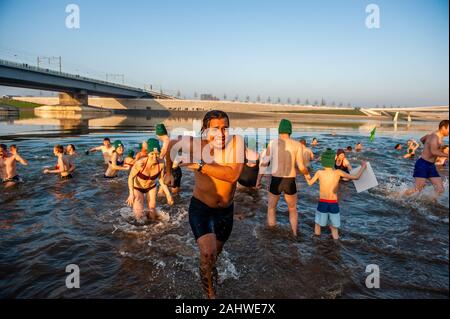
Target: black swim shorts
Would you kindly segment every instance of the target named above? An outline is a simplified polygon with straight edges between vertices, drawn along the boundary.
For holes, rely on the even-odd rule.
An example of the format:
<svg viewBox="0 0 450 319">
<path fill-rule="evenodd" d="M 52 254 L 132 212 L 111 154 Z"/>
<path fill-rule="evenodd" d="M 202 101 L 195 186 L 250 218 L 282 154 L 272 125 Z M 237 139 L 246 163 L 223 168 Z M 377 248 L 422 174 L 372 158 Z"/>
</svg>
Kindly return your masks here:
<svg viewBox="0 0 450 319">
<path fill-rule="evenodd" d="M 219 241 L 224 243 L 228 240 L 232 230 L 233 224 L 234 203 L 226 208 L 211 208 L 199 200 L 194 197 L 192 197 L 189 208 L 189 222 L 196 240 L 205 235 L 213 233 Z"/>
<path fill-rule="evenodd" d="M 281 195 L 279 194 L 284 193 L 287 195 L 295 195 L 297 192 L 296 182 L 296 178 L 294 177 L 290 178 L 282 177 L 276 177 L 272 176 L 271 180 L 270 189 L 269 191 L 274 195 Z"/>
<path fill-rule="evenodd" d="M 19 175 L 15 175 L 15 176 L 11 178 L 7 178 L 2 180 L 3 183 L 13 182 L 18 183 L 22 181 Z"/>
<path fill-rule="evenodd" d="M 172 170 L 172 175 L 174 179 L 174 181 L 171 187 L 178 188 L 181 186 L 182 171 L 181 167 L 178 166 L 178 167 Z"/>
</svg>

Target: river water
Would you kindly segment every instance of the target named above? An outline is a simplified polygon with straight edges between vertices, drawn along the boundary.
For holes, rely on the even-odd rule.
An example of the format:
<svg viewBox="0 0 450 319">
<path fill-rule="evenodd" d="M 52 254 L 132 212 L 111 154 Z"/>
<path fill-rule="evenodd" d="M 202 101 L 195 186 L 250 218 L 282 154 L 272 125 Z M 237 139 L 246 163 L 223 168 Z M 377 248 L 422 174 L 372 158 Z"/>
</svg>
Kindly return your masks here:
<svg viewBox="0 0 450 319">
<path fill-rule="evenodd" d="M 104 136 L 122 140 L 128 148 L 149 137 L 156 123 L 164 121 L 169 128 L 181 126 L 192 130 L 192 116 L 164 118 L 141 115 L 116 115 L 108 118 L 84 120 L 79 130 L 58 120 L 36 118 L 9 120 L 0 123 L 0 143 L 19 145 L 22 156 L 30 161 L 29 167 L 17 167 L 25 182 L 11 189 L 0 188 L 0 297 L 25 298 L 203 298 L 198 272 L 198 251 L 189 226 L 187 211 L 193 184 L 193 174 L 183 170 L 182 193 L 175 198 L 176 204 L 171 208 L 161 199 L 157 207 L 166 217 L 165 221 L 141 226 L 130 224 L 131 209 L 126 206 L 127 190 L 127 175 L 122 173 L 117 180 L 104 180 L 102 155 L 80 155 L 76 162 L 77 168 L 74 180 L 61 181 L 54 176 L 41 176 L 42 167 L 53 165 L 52 145 L 74 143 L 80 152 L 100 144 Z M 308 141 L 314 136 L 319 139 L 319 147 L 314 149 L 317 156 L 325 147 L 342 148 L 360 141 L 366 146 L 364 151 L 348 155 L 354 167 L 362 160 L 369 161 L 374 169 L 380 185 L 370 191 L 357 194 L 352 183 L 342 183 L 339 194 L 342 220 L 341 240 L 335 243 L 326 229 L 320 238 L 313 238 L 314 214 L 318 198 L 318 186 L 308 187 L 303 178 L 298 176 L 300 224 L 300 239 L 291 238 L 286 203 L 281 200 L 278 209 L 278 227 L 274 230 L 266 229 L 267 190 L 238 190 L 235 199 L 235 218 L 233 232 L 218 263 L 220 282 L 217 297 L 224 298 L 448 298 L 449 288 L 449 207 L 448 168 L 440 171 L 445 180 L 445 194 L 435 202 L 431 186 L 421 195 L 411 200 L 398 195 L 411 184 L 414 160 L 406 160 L 394 148 L 395 143 L 404 143 L 411 137 L 417 138 L 435 129 L 437 123 L 394 126 L 390 123 L 356 121 L 348 122 L 299 121 L 294 122 L 295 138 L 306 137 Z M 231 125 L 243 127 L 277 127 L 276 118 L 256 119 L 232 116 Z M 66 268 L 69 264 L 79 265 L 81 289 L 66 289 Z M 380 270 L 380 289 L 366 288 L 366 267 L 372 264 L 378 265 Z M 369 131 L 378 125 L 378 135 L 373 143 L 368 142 Z M 314 163 L 313 168 L 318 169 L 321 165 Z"/>
</svg>

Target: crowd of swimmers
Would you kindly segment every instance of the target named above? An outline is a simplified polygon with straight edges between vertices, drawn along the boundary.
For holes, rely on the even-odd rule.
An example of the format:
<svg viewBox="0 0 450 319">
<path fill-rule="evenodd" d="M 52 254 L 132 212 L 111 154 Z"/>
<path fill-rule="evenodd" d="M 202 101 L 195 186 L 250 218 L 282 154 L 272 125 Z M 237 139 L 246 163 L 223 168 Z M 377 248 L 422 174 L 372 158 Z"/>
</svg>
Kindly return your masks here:
<svg viewBox="0 0 450 319">
<path fill-rule="evenodd" d="M 297 187 L 297 175 L 303 175 L 308 186 L 319 183 L 319 198 L 315 215 L 314 234 L 320 236 L 323 227 L 329 227 L 333 239 L 338 240 L 341 225 L 338 192 L 340 182 L 359 179 L 368 165 L 363 161 L 359 169 L 354 171 L 346 155 L 351 152 L 364 150 L 361 143 L 335 151 L 327 147 L 317 158 L 312 149 L 319 147 L 319 140 L 313 137 L 309 148 L 305 139 L 298 141 L 292 138 L 292 123 L 285 119 L 281 120 L 278 130 L 279 136 L 266 144 L 263 150 L 258 151 L 254 140 L 245 140 L 242 136 L 229 134 L 230 121 L 226 112 L 214 110 L 207 113 L 203 119 L 201 137 L 180 136 L 171 138 L 163 123 L 156 126 L 155 136 L 141 143 L 135 153 L 132 149 L 126 153 L 124 144 L 119 140 L 112 142 L 106 137 L 102 145 L 86 150 L 86 155 L 101 151 L 105 166 L 104 178 L 115 179 L 120 171 L 128 171 L 128 195 L 126 202 L 133 210 L 136 220 L 142 221 L 146 218 L 153 220 L 160 218 L 156 209 L 157 197 L 165 197 L 169 206 L 174 204 L 173 196 L 181 190 L 182 168 L 193 171 L 195 182 L 189 208 L 189 222 L 200 251 L 200 276 L 207 298 L 214 298 L 217 279 L 216 261 L 231 233 L 233 225 L 234 197 L 237 186 L 260 189 L 264 178 L 268 178 L 267 225 L 272 228 L 276 226 L 277 205 L 282 195 L 287 204 L 291 229 L 294 236 L 298 236 Z M 413 175 L 416 183 L 415 187 L 405 193 L 410 194 L 421 191 L 429 179 L 438 193 L 443 193 L 443 182 L 435 165 L 445 165 L 448 160 L 448 146 L 443 146 L 443 138 L 448 136 L 448 119 L 440 123 L 437 131 L 423 137 L 420 141 L 424 146 L 422 154 L 416 163 Z M 62 179 L 71 179 L 76 169 L 75 162 L 77 155 L 75 146 L 70 144 L 65 147 L 57 145 L 52 149 L 58 163 L 52 168 L 45 168 L 43 172 L 47 174 L 59 174 Z M 5 184 L 15 184 L 21 180 L 16 171 L 15 163 L 28 164 L 19 154 L 17 147 L 12 144 L 8 150 L 6 145 L 0 144 L 0 174 Z M 405 158 L 413 158 L 420 145 L 415 140 L 409 140 Z M 311 162 L 320 162 L 322 168 L 313 172 Z M 403 150 L 402 145 L 397 144 L 395 150 Z M 237 159 L 243 153 L 243 160 Z"/>
</svg>

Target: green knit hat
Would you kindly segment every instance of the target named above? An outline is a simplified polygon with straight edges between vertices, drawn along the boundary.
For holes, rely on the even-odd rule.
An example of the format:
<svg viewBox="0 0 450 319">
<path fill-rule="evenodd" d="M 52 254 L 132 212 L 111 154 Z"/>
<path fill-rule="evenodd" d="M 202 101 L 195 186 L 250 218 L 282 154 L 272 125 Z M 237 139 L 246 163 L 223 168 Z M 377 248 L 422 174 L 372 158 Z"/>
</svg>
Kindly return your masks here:
<svg viewBox="0 0 450 319">
<path fill-rule="evenodd" d="M 327 149 L 321 156 L 321 163 L 323 167 L 327 167 L 330 168 L 334 167 L 335 163 L 335 159 L 336 155 L 335 151 L 331 150 L 332 149 Z"/>
<path fill-rule="evenodd" d="M 147 147 L 148 153 L 154 152 L 155 150 L 156 149 L 159 153 L 161 150 L 160 144 L 158 140 L 154 138 L 151 138 L 147 140 Z"/>
<path fill-rule="evenodd" d="M 292 134 L 292 124 L 289 120 L 285 119 L 283 119 L 280 121 L 279 128 L 279 134 Z"/>
<path fill-rule="evenodd" d="M 116 149 L 120 147 L 120 146 L 124 147 L 124 144 L 121 142 L 123 141 L 117 140 L 113 143 L 114 148 Z"/>
<path fill-rule="evenodd" d="M 132 150 L 130 150 L 127 155 L 128 158 L 134 158 L 135 152 Z"/>
<path fill-rule="evenodd" d="M 168 133 L 166 128 L 164 124 L 157 124 L 155 129 L 156 133 L 157 136 L 161 136 L 168 135 Z"/>
</svg>

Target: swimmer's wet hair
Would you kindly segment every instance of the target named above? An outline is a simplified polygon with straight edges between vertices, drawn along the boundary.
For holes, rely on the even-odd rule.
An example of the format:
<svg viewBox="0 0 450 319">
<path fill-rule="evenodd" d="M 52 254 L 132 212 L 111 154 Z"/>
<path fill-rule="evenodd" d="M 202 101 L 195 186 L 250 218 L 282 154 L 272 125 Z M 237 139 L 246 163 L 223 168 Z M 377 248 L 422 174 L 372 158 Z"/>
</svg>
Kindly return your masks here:
<svg viewBox="0 0 450 319">
<path fill-rule="evenodd" d="M 105 141 L 109 141 L 110 143 L 110 138 L 106 137 L 102 140 Z"/>
<path fill-rule="evenodd" d="M 439 125 L 439 129 L 441 129 L 443 127 L 448 128 L 449 124 L 449 120 L 444 120 L 440 122 Z"/>
<path fill-rule="evenodd" d="M 57 145 L 53 148 L 59 153 L 64 153 L 64 147 L 61 145 Z"/>
<path fill-rule="evenodd" d="M 7 145 L 5 144 L 0 144 L 0 148 L 4 150 L 7 150 Z"/>
<path fill-rule="evenodd" d="M 13 145 L 10 145 L 10 149 L 17 149 L 17 146 L 15 144 L 11 144 Z"/>
<path fill-rule="evenodd" d="M 70 145 L 75 152 L 76 149 L 75 147 L 74 144 L 68 144 L 69 147 Z"/>
<path fill-rule="evenodd" d="M 307 145 L 307 143 L 305 139 L 300 139 L 300 143 L 305 146 Z"/>
<path fill-rule="evenodd" d="M 211 126 L 210 125 L 211 120 L 216 119 L 227 119 L 228 123 L 230 122 L 227 113 L 224 112 L 219 110 L 213 110 L 208 112 L 204 115 L 201 132 L 202 133 Z"/>
</svg>

